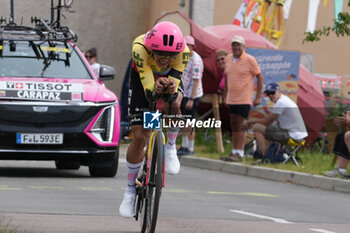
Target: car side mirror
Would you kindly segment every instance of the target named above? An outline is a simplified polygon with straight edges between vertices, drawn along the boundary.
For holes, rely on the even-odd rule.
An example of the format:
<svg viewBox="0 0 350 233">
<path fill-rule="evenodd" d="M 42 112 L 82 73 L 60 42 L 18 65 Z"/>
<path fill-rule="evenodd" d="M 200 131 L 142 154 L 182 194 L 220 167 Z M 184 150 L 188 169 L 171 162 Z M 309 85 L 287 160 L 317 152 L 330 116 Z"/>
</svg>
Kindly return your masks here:
<svg viewBox="0 0 350 233">
<path fill-rule="evenodd" d="M 101 64 L 99 75 L 100 77 L 98 78 L 102 81 L 106 80 L 110 80 L 114 79 L 115 75 L 115 70 L 112 66 L 104 65 Z"/>
</svg>

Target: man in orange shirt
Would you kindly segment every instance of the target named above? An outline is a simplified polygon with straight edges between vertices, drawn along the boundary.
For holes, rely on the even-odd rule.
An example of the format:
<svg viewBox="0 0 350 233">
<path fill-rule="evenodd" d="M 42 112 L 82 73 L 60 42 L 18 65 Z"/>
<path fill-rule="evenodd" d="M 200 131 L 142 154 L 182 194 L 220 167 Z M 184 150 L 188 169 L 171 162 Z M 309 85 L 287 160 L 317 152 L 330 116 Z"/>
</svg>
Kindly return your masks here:
<svg viewBox="0 0 350 233">
<path fill-rule="evenodd" d="M 244 155 L 244 149 L 246 133 L 241 127 L 244 120 L 248 118 L 251 105 L 257 106 L 261 103 L 261 99 L 263 84 L 263 77 L 259 66 L 255 58 L 245 52 L 245 41 L 243 37 L 239 36 L 234 36 L 231 43 L 232 49 L 232 53 L 228 55 L 225 59 L 226 86 L 225 91 L 226 99 L 226 103 L 229 107 L 231 125 L 233 149 L 229 156 L 221 157 L 222 160 L 234 162 L 241 162 Z M 254 77 L 257 76 L 257 89 L 255 98 L 253 102 L 254 86 Z"/>
</svg>

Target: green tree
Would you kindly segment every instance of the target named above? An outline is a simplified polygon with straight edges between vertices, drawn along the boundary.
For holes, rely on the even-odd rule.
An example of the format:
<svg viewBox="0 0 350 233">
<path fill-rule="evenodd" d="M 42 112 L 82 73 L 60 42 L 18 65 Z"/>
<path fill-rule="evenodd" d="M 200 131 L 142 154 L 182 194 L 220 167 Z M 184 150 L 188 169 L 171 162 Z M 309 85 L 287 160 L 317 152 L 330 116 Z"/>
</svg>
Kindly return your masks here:
<svg viewBox="0 0 350 233">
<path fill-rule="evenodd" d="M 345 36 L 349 36 L 350 34 L 350 14 L 347 12 L 340 12 L 335 20 L 334 18 L 334 26 L 325 26 L 321 29 L 318 29 L 313 32 L 305 32 L 304 34 L 306 35 L 302 43 L 306 42 L 310 42 L 319 41 L 322 35 L 323 36 L 329 36 L 330 33 L 334 33 L 338 36 L 336 37 Z M 350 0 L 348 2 L 348 7 L 350 7 Z"/>
</svg>

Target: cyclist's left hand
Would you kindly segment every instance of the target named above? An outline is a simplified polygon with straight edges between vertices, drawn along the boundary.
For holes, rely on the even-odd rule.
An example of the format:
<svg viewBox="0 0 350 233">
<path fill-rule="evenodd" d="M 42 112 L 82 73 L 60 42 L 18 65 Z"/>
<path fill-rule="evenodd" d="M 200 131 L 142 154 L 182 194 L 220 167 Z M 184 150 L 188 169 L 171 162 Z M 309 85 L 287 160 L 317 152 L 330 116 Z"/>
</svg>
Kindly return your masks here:
<svg viewBox="0 0 350 233">
<path fill-rule="evenodd" d="M 170 83 L 168 78 L 162 77 L 160 77 L 156 79 L 155 84 L 155 91 L 157 94 L 161 94 L 164 90 L 165 89 L 169 86 L 169 82 Z"/>
<path fill-rule="evenodd" d="M 170 94 L 174 94 L 176 89 L 176 84 L 174 80 L 169 79 L 168 92 Z"/>
</svg>

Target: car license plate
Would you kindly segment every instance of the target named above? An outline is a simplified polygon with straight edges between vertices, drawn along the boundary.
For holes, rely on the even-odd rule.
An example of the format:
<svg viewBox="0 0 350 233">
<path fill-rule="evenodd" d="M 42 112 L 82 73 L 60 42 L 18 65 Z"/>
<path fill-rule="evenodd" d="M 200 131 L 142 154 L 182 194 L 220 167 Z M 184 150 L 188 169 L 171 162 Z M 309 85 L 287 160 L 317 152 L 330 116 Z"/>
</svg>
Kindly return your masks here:
<svg viewBox="0 0 350 233">
<path fill-rule="evenodd" d="M 17 133 L 16 138 L 16 143 L 19 144 L 62 144 L 63 142 L 63 134 L 61 133 L 50 133 L 46 134 L 36 133 Z"/>
</svg>

